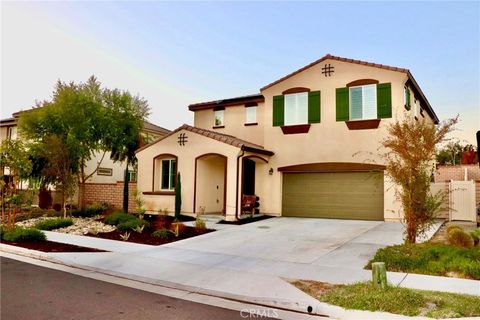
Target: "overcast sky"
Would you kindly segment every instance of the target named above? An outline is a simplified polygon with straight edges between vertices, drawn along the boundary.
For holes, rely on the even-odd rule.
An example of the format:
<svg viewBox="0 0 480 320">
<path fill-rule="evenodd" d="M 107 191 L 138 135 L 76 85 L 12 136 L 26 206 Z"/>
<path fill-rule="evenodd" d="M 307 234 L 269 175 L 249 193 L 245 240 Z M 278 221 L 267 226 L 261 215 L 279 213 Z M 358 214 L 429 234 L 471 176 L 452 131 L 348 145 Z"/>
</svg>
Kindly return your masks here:
<svg viewBox="0 0 480 320">
<path fill-rule="evenodd" d="M 454 135 L 473 143 L 475 133 L 480 127 L 480 1 L 456 2 L 312 2 L 301 3 L 247 2 L 243 3 L 187 2 L 174 3 L 158 2 L 1 2 L 1 118 L 10 117 L 13 112 L 32 107 L 36 100 L 49 99 L 56 81 L 84 81 L 93 73 L 106 87 L 126 89 L 147 99 L 151 108 L 150 121 L 172 130 L 184 123 L 192 124 L 193 117 L 186 107 L 191 103 L 255 93 L 263 86 L 329 53 L 335 55 L 401 67 L 410 69 L 441 120 L 460 114 L 460 122 Z"/>
</svg>

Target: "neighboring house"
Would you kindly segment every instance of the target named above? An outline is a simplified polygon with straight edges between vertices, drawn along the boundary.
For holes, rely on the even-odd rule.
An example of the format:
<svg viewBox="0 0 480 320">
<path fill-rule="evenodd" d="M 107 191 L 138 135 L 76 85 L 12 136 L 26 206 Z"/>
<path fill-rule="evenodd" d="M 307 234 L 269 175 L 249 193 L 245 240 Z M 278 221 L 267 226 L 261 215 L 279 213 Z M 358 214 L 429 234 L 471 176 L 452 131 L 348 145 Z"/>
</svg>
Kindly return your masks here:
<svg viewBox="0 0 480 320">
<path fill-rule="evenodd" d="M 85 171 L 88 174 L 94 171 L 98 165 L 98 170 L 87 181 L 85 189 L 85 203 L 107 202 L 117 207 L 122 207 L 123 199 L 123 186 L 125 170 L 125 163 L 111 161 L 109 152 L 97 152 L 87 163 Z M 0 142 L 6 139 L 17 139 L 17 124 L 21 111 L 13 114 L 11 118 L 0 120 Z M 146 121 L 144 121 L 142 132 L 142 137 L 145 142 L 151 141 L 166 135 L 171 131 Z M 136 180 L 137 173 L 135 168 L 129 167 L 129 174 L 130 188 L 136 187 Z M 129 208 L 134 210 L 134 200 L 131 195 L 129 203 Z M 54 203 L 60 202 L 60 197 L 54 193 Z M 73 203 L 77 203 L 77 196 L 74 196 Z M 28 187 L 24 185 L 20 187 Z"/>
<path fill-rule="evenodd" d="M 148 211 L 174 210 L 176 174 L 181 172 L 182 212 L 188 214 L 205 212 L 226 214 L 226 220 L 235 220 L 243 217 L 242 207 L 246 194 L 259 196 L 259 213 L 281 216 L 377 220 L 396 220 L 400 218 L 400 204 L 395 197 L 395 187 L 384 174 L 383 160 L 378 154 L 382 139 L 386 137 L 388 124 L 406 117 L 438 123 L 438 118 L 409 70 L 372 63 L 328 55 L 262 88 L 258 94 L 189 105 L 189 110 L 194 111 L 194 126 L 184 125 L 137 151 L 138 165 L 138 187 L 142 194 Z"/>
<path fill-rule="evenodd" d="M 94 157 L 88 161 L 85 171 L 88 174 L 94 171 L 98 165 L 97 171 L 87 180 L 85 187 L 85 200 L 87 204 L 91 203 L 106 202 L 120 209 L 123 204 L 123 193 L 126 164 L 123 162 L 115 162 L 110 159 L 110 152 L 97 152 Z M 166 136 L 171 131 L 146 121 L 144 121 L 144 125 L 142 131 L 143 140 L 147 142 Z M 129 211 L 135 210 L 135 203 L 132 191 L 136 187 L 137 177 L 137 168 L 129 166 L 129 188 L 130 192 L 129 203 Z M 97 164 L 101 161 L 100 165 Z"/>
</svg>

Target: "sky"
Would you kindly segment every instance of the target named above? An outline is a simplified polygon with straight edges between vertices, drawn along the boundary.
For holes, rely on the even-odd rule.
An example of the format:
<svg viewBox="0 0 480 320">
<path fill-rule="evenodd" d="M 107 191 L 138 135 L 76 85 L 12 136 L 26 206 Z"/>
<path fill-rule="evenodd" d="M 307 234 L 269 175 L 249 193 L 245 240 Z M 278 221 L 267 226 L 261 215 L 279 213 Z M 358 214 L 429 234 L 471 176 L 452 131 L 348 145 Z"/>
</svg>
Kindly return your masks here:
<svg viewBox="0 0 480 320">
<path fill-rule="evenodd" d="M 411 71 L 440 119 L 444 120 L 459 114 L 460 120 L 452 137 L 475 144 L 475 132 L 480 129 L 480 1 L 428 2 L 198 2 L 9 2 L 1 1 L 1 103 L 0 118 L 8 118 L 14 112 L 31 108 L 38 101 L 50 99 L 56 80 L 84 82 L 93 74 L 105 87 L 125 89 L 148 100 L 151 110 L 150 121 L 172 130 L 184 123 L 193 124 L 193 115 L 186 107 L 191 103 L 200 102 L 257 93 L 261 87 L 318 59 L 327 54 L 407 68 Z"/>
</svg>

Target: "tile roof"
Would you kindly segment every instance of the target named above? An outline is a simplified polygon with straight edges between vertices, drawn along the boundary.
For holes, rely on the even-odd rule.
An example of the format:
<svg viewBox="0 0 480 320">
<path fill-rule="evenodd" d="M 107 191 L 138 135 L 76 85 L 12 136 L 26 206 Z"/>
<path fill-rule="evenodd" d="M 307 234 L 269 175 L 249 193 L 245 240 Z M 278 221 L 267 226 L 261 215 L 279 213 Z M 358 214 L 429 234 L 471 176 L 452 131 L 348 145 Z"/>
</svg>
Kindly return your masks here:
<svg viewBox="0 0 480 320">
<path fill-rule="evenodd" d="M 225 106 L 238 104 L 242 104 L 250 102 L 263 102 L 265 97 L 260 93 L 253 94 L 244 96 L 217 100 L 192 104 L 188 105 L 189 110 L 192 111 L 204 109 L 208 109 L 214 107 L 221 106 Z"/>
<path fill-rule="evenodd" d="M 392 71 L 396 71 L 406 73 L 410 72 L 408 69 L 396 67 L 380 64 L 358 60 L 340 57 L 327 54 L 321 58 L 293 72 L 265 86 L 260 89 L 262 91 L 299 73 L 317 64 L 318 64 L 327 59 L 359 64 L 388 70 Z"/>
<path fill-rule="evenodd" d="M 171 131 L 167 129 L 159 126 L 147 121 L 144 121 L 143 125 L 143 129 L 146 130 L 159 132 L 164 133 L 168 133 Z"/>
<path fill-rule="evenodd" d="M 230 145 L 240 148 L 244 150 L 255 152 L 268 155 L 273 155 L 273 152 L 265 149 L 261 146 L 238 138 L 230 135 L 224 134 L 209 130 L 191 126 L 186 124 L 185 124 L 172 131 L 168 134 L 136 150 L 136 154 L 137 153 L 182 130 L 186 130 Z"/>
</svg>

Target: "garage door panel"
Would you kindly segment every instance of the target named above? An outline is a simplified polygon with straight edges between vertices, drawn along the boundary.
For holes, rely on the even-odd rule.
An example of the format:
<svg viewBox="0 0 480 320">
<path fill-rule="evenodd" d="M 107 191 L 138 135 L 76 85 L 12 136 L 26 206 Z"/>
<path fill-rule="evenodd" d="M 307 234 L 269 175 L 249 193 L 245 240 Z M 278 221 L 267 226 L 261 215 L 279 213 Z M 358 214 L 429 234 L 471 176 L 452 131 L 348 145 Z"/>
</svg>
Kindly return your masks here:
<svg viewBox="0 0 480 320">
<path fill-rule="evenodd" d="M 383 220 L 383 172 L 347 172 L 343 173 L 288 173 L 284 174 L 282 205 L 282 214 L 286 216 L 319 217 L 326 218 L 354 219 L 371 220 Z"/>
</svg>

